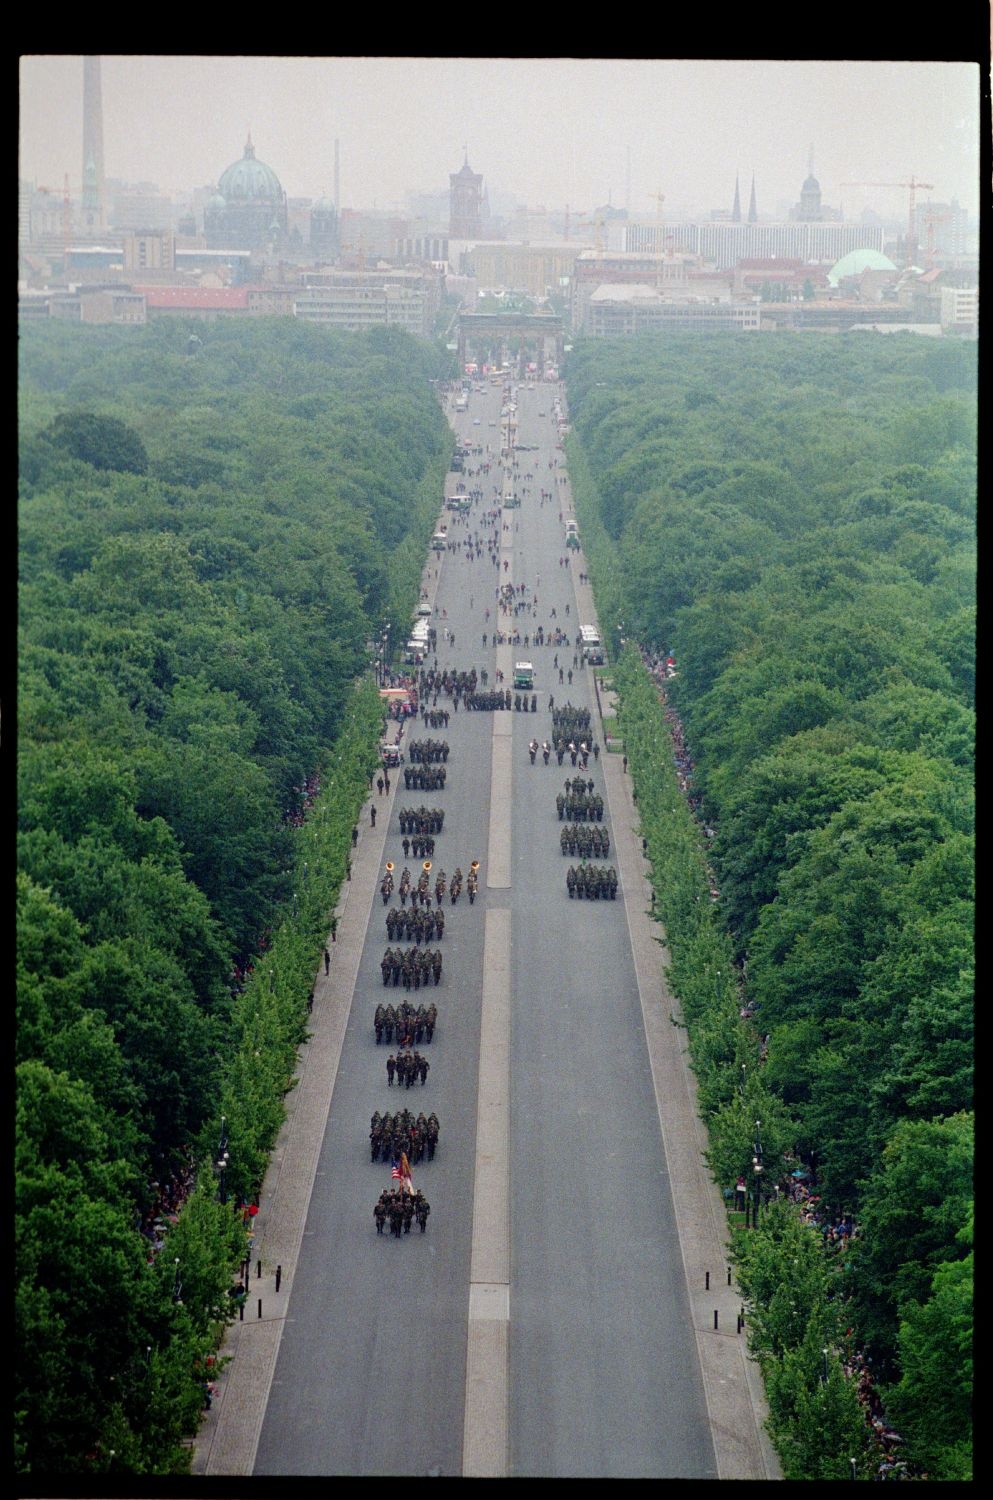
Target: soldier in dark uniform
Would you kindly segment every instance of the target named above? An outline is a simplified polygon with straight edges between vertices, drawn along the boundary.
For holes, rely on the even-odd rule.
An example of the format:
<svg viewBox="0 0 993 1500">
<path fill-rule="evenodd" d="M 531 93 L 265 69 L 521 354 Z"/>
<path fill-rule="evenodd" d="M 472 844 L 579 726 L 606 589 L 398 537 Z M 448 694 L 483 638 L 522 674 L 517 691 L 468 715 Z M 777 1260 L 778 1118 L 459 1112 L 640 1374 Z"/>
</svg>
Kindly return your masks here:
<svg viewBox="0 0 993 1500">
<path fill-rule="evenodd" d="M 376 1225 L 376 1231 L 378 1235 L 382 1235 L 386 1217 L 386 1207 L 382 1195 L 374 1207 L 374 1217 Z"/>
<path fill-rule="evenodd" d="M 426 1058 L 415 1052 L 415 1058 L 417 1062 L 418 1069 L 422 1086 L 426 1083 L 426 1078 L 430 1065 Z"/>
<path fill-rule="evenodd" d="M 386 1066 L 388 1077 L 388 1086 L 392 1087 L 397 1066 L 397 1061 L 395 1056 L 391 1053 L 388 1057 L 386 1062 Z"/>
<path fill-rule="evenodd" d="M 430 1213 L 430 1206 L 420 1189 L 414 1194 L 414 1205 L 416 1217 L 422 1233 L 426 1232 L 427 1219 Z"/>
<path fill-rule="evenodd" d="M 414 1208 L 412 1196 L 406 1192 L 403 1196 L 403 1229 L 405 1234 L 410 1234 L 414 1215 Z"/>
</svg>

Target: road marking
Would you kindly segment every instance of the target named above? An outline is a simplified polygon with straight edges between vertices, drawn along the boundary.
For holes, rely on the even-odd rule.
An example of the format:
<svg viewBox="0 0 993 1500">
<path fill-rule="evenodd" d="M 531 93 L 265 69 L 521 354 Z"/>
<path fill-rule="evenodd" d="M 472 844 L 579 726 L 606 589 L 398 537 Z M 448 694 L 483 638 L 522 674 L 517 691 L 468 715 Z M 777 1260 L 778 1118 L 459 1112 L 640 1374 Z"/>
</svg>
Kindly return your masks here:
<svg viewBox="0 0 993 1500">
<path fill-rule="evenodd" d="M 494 907 L 486 912 L 484 945 L 475 1164 L 462 1473 L 464 1477 L 506 1477 L 508 1469 L 510 1270 L 510 1073 L 511 911 Z"/>
</svg>

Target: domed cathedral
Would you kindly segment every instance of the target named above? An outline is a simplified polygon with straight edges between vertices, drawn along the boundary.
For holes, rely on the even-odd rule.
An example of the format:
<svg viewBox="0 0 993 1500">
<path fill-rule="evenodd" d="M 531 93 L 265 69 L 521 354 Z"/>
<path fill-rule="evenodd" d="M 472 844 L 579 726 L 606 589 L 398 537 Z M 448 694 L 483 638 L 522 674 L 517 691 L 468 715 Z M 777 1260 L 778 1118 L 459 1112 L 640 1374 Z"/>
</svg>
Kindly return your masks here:
<svg viewBox="0 0 993 1500">
<path fill-rule="evenodd" d="M 229 166 L 221 176 L 216 192 L 207 203 L 204 215 L 204 231 L 209 248 L 263 249 L 284 243 L 288 224 L 286 196 L 276 175 L 271 168 L 258 160 L 249 134 L 242 159 Z"/>
</svg>

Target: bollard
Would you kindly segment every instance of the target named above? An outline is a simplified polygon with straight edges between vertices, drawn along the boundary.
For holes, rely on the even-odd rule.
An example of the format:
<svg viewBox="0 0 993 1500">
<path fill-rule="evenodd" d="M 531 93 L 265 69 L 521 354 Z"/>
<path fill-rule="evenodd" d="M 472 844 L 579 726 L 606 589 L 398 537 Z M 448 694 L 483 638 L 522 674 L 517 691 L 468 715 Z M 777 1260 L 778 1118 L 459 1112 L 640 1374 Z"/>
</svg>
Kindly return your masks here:
<svg viewBox="0 0 993 1500">
<path fill-rule="evenodd" d="M 727 1285 L 730 1287 L 732 1284 L 732 1268 L 728 1266 L 727 1275 Z"/>
<path fill-rule="evenodd" d="M 261 1320 L 262 1316 L 262 1300 L 260 1297 L 258 1300 L 258 1319 Z"/>
<path fill-rule="evenodd" d="M 239 1321 L 244 1321 L 244 1310 L 245 1304 L 243 1299 L 239 1304 Z"/>
<path fill-rule="evenodd" d="M 742 1326 L 740 1314 L 737 1319 L 737 1334 L 740 1335 Z"/>
<path fill-rule="evenodd" d="M 276 1292 L 278 1293 L 280 1289 L 281 1277 L 281 1265 L 277 1265 L 276 1271 L 275 1286 Z"/>
<path fill-rule="evenodd" d="M 710 1289 L 710 1273 L 708 1270 L 705 1274 L 705 1289 L 708 1290 Z"/>
<path fill-rule="evenodd" d="M 261 1259 L 257 1260 L 257 1279 L 260 1279 L 262 1274 Z"/>
<path fill-rule="evenodd" d="M 714 1330 L 718 1332 L 718 1311 L 716 1308 L 714 1311 Z"/>
</svg>

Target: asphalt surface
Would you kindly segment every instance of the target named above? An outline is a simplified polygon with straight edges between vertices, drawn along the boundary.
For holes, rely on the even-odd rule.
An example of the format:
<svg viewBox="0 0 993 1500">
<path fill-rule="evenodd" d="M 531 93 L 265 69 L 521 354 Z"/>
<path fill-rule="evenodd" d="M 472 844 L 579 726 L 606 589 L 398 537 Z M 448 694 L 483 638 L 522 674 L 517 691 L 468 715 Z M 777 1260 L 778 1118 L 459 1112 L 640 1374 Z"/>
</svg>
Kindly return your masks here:
<svg viewBox="0 0 993 1500">
<path fill-rule="evenodd" d="M 671 1027 L 657 925 L 650 921 L 636 815 L 617 755 L 590 759 L 622 885 L 615 902 L 569 901 L 554 798 L 572 767 L 529 763 L 528 740 L 552 738 L 549 697 L 593 710 L 592 676 L 566 647 L 492 647 L 496 587 L 510 578 L 536 610 L 516 617 L 520 633 L 559 624 L 571 637 L 594 618 L 580 553 L 567 554 L 560 512 L 572 514 L 552 406 L 558 387 L 518 387 L 516 472 L 500 474 L 500 388 L 472 395 L 467 414 L 451 417 L 464 439 L 491 447 L 491 474 L 464 478 L 485 493 L 465 523 L 449 520 L 451 538 L 494 531 L 481 514 L 500 502 L 494 489 L 513 482 L 523 505 L 501 514 L 501 563 L 432 554 L 424 578 L 439 634 L 438 664 L 494 671 L 525 655 L 536 665 L 537 714 L 452 711 L 447 731 L 408 725 L 403 742 L 431 735 L 452 745 L 443 792 L 406 792 L 396 772 L 373 831 L 365 811 L 329 978 L 319 976 L 313 1035 L 260 1205 L 261 1278 L 253 1283 L 247 1322 L 234 1325 L 225 1351 L 233 1356 L 196 1447 L 194 1472 L 269 1475 L 457 1475 L 775 1478 L 779 1474 L 763 1433 L 760 1385 L 735 1328 L 736 1292 L 726 1284 L 721 1200 L 702 1166 L 703 1137 L 683 1051 L 685 1034 Z M 403 869 L 397 809 L 422 803 L 446 810 L 431 873 L 482 861 L 481 896 L 446 908 L 443 979 L 425 995 L 440 1008 L 426 1086 L 387 1088 L 384 1046 L 376 1047 L 371 1017 L 384 992 L 379 963 L 388 941 L 378 884 L 387 858 Z M 371 1112 L 405 1107 L 440 1116 L 439 1152 L 412 1172 L 433 1208 L 426 1235 L 376 1236 L 371 1209 L 391 1172 L 368 1158 Z M 554 656 L 575 681 L 559 685 Z"/>
</svg>

